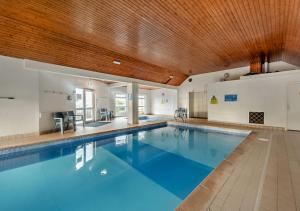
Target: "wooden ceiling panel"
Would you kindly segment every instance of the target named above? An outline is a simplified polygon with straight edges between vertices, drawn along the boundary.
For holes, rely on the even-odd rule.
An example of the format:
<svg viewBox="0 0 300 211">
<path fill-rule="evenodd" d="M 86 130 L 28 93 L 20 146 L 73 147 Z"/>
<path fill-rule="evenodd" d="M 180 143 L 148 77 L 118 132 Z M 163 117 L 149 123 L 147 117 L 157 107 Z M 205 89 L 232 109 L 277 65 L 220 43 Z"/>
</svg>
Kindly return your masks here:
<svg viewBox="0 0 300 211">
<path fill-rule="evenodd" d="M 90 44 L 51 32 L 32 26 L 25 24 L 21 22 L 0 16 L 0 25 L 1 29 L 0 38 L 1 42 L 0 49 L 0 54 L 10 56 L 35 60 L 55 64 L 91 70 L 111 74 L 163 83 L 167 82 L 171 74 L 173 76 L 172 80 L 167 84 L 172 85 L 179 85 L 187 76 L 179 72 L 175 72 L 128 57 Z M 121 61 L 121 65 L 112 64 L 116 57 Z"/>
<path fill-rule="evenodd" d="M 271 61 L 282 60 L 298 63 L 300 52 L 300 14 L 300 0 L 198 0 L 88 0 L 84 1 L 78 0 L 22 0 L 0 0 L 0 13 L 3 18 L 22 25 L 31 26 L 33 34 L 40 34 L 40 31 L 47 31 L 58 38 L 50 42 L 59 45 L 63 45 L 61 42 L 79 42 L 93 47 L 93 56 L 97 55 L 97 63 L 88 65 L 75 63 L 80 60 L 80 55 L 74 55 L 69 52 L 49 56 L 48 60 L 75 65 L 87 69 L 116 74 L 120 72 L 125 76 L 160 82 L 170 75 L 178 75 L 169 83 L 178 84 L 189 75 L 203 73 L 248 65 L 252 59 L 261 54 L 269 55 Z M 1 40 L 1 54 L 22 57 L 36 53 L 35 59 L 45 56 L 33 42 L 27 51 L 35 51 L 35 53 L 27 52 L 23 48 L 23 55 L 16 55 L 13 48 L 7 49 Z M 101 59 L 102 55 L 95 52 L 110 52 L 110 58 L 123 57 L 131 61 L 117 68 L 106 63 L 108 59 Z M 6 44 L 13 43 L 16 48 L 22 44 L 11 39 L 6 39 L 3 32 L 1 38 L 6 40 Z M 86 54 L 82 56 L 87 63 L 95 62 L 95 58 L 86 58 Z M 19 39 L 23 40 L 30 39 L 21 34 Z M 57 58 L 63 54 L 67 54 L 69 58 Z M 139 69 L 139 71 L 133 71 L 123 72 L 127 69 Z M 150 72 L 155 72 L 154 77 L 149 76 Z M 64 43 L 69 47 L 71 43 Z M 52 51 L 47 54 L 52 54 L 56 51 Z M 158 74 L 162 74 L 161 80 Z M 88 50 L 83 48 L 83 52 Z"/>
</svg>

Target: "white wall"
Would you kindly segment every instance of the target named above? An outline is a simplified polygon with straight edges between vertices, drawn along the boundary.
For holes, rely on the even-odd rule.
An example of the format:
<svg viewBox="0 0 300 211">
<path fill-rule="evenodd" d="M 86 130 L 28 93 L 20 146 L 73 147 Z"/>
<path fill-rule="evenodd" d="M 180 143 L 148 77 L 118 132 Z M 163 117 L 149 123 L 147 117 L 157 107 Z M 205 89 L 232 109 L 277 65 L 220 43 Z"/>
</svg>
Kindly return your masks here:
<svg viewBox="0 0 300 211">
<path fill-rule="evenodd" d="M 220 81 L 221 78 L 223 78 L 225 73 L 229 73 L 230 75 L 229 79 L 235 79 L 240 77 L 238 76 L 244 75 L 249 72 L 249 67 L 241 67 L 243 68 L 238 68 L 227 70 L 215 72 L 192 76 L 185 80 L 178 88 L 178 103 L 179 107 L 183 107 L 188 108 L 189 106 L 188 100 L 189 92 L 197 92 L 206 91 L 207 87 L 207 85 L 215 82 Z M 192 78 L 192 82 L 188 82 L 189 78 Z"/>
<path fill-rule="evenodd" d="M 300 81 L 300 70 L 296 70 L 292 71 L 266 74 L 264 75 L 258 75 L 243 77 L 239 80 L 234 81 L 220 82 L 208 85 L 208 101 L 214 95 L 217 97 L 218 101 L 217 105 L 208 104 L 208 119 L 212 120 L 229 122 L 247 124 L 248 120 L 249 111 L 265 112 L 265 125 L 272 126 L 283 127 L 287 127 L 287 84 L 293 82 Z M 237 102 L 224 102 L 224 94 L 237 94 L 238 98 Z"/>
<path fill-rule="evenodd" d="M 66 111 L 75 110 L 75 88 L 87 88 L 95 90 L 96 98 L 96 109 L 105 108 L 110 109 L 108 85 L 102 82 L 85 78 L 72 76 L 68 75 L 59 74 L 45 71 L 40 71 L 40 86 L 39 90 L 40 96 L 40 111 L 41 115 L 40 122 L 40 131 L 45 131 L 53 129 L 52 113 L 59 111 Z M 68 95 L 72 96 L 72 100 L 67 99 Z"/>
<path fill-rule="evenodd" d="M 25 70 L 24 67 L 23 60 L 8 57 L 0 56 L 0 97 L 15 97 L 15 100 L 0 99 L 0 136 L 7 136 L 19 134 L 36 133 L 39 131 L 39 96 L 38 87 L 39 85 L 38 72 L 34 71 Z"/>
<path fill-rule="evenodd" d="M 15 100 L 0 99 L 0 136 L 7 136 L 19 134 L 36 133 L 52 129 L 52 122 L 51 113 L 55 111 L 70 110 L 74 110 L 75 106 L 75 97 L 74 95 L 75 87 L 84 88 L 93 88 L 96 92 L 97 100 L 97 108 L 105 107 L 111 109 L 115 109 L 111 99 L 111 93 L 107 85 L 98 81 L 97 79 L 118 80 L 126 82 L 130 82 L 134 81 L 145 85 L 162 87 L 172 89 L 176 94 L 176 87 L 167 85 L 105 74 L 74 68 L 67 67 L 28 60 L 18 59 L 4 56 L 0 56 L 0 97 L 9 96 L 15 97 Z M 148 90 L 140 90 L 140 94 L 146 95 L 146 114 L 151 113 L 151 92 Z M 67 100 L 68 95 L 72 95 L 72 101 Z M 162 105 L 162 111 L 167 110 L 166 105 Z M 159 110 L 155 105 L 154 111 Z M 168 113 L 166 112 L 155 112 L 158 113 Z M 174 107 L 178 107 L 175 102 Z M 177 99 L 176 96 L 171 99 Z"/>
<path fill-rule="evenodd" d="M 151 90 L 151 110 L 152 114 L 169 115 L 174 115 L 174 112 L 177 108 L 177 90 L 169 89 L 162 88 L 162 89 Z"/>
</svg>

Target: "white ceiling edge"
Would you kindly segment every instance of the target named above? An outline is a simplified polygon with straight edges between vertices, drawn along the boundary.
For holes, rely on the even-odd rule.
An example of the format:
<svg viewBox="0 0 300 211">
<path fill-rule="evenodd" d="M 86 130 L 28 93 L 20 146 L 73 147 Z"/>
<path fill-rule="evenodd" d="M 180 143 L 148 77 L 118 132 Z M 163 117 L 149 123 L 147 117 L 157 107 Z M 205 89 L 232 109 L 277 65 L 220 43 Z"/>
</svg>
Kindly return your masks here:
<svg viewBox="0 0 300 211">
<path fill-rule="evenodd" d="M 288 71 L 299 70 L 300 68 L 300 67 L 295 66 L 283 61 L 275 61 L 277 62 L 273 62 L 269 63 L 269 73 L 267 74 L 262 74 L 243 76 L 250 72 L 250 66 L 245 66 L 237 68 L 228 69 L 212 72 L 211 72 L 200 74 L 193 75 L 187 78 L 181 85 L 187 83 L 187 81 L 191 78 L 203 78 L 207 77 L 214 76 L 222 78 L 225 73 L 230 73 L 229 80 L 238 79 L 247 79 L 255 77 L 263 77 L 269 75 L 270 77 L 272 73 L 284 72 Z"/>
<path fill-rule="evenodd" d="M 206 80 L 204 79 L 214 78 L 217 80 L 221 80 L 224 76 L 225 73 L 229 73 L 229 80 L 239 79 L 240 77 L 241 76 L 246 74 L 249 73 L 250 69 L 250 66 L 246 66 L 242 67 L 236 68 L 222 70 L 213 72 L 210 72 L 199 74 L 189 76 L 180 86 L 183 86 L 190 83 L 188 83 L 188 80 L 192 78 L 193 80 L 202 79 Z"/>
<path fill-rule="evenodd" d="M 241 80 L 256 79 L 259 78 L 268 78 L 280 76 L 286 75 L 299 74 L 300 74 L 300 69 L 296 69 L 296 70 L 283 71 L 273 72 L 258 74 L 255 75 L 241 76 L 240 79 Z"/>
<path fill-rule="evenodd" d="M 118 83 L 110 84 L 109 83 L 108 87 L 114 89 L 112 88 L 117 88 L 121 87 L 128 86 L 128 83 L 126 82 L 116 82 Z"/>
<path fill-rule="evenodd" d="M 109 84 L 108 87 L 114 89 L 112 88 L 116 88 L 128 86 L 129 83 L 125 82 L 115 82 L 117 83 Z M 141 84 L 139 84 L 139 88 L 141 89 L 146 88 L 151 88 L 155 89 L 160 88 L 156 86 L 152 86 Z"/>
<path fill-rule="evenodd" d="M 275 62 L 269 63 L 269 71 L 272 72 L 277 72 L 286 71 L 299 69 L 299 67 L 295 66 L 283 61 L 279 61 Z"/>
<path fill-rule="evenodd" d="M 136 82 L 136 83 L 151 87 L 165 88 L 172 89 L 177 89 L 181 86 L 175 86 L 157 83 L 143 80 L 126 77 L 96 72 L 82 69 L 69 67 L 47 63 L 24 59 L 24 68 L 30 70 L 41 71 L 46 71 L 59 74 L 69 75 L 86 78 L 98 80 L 106 80 L 120 82 L 114 85 L 112 84 L 108 86 L 113 87 L 117 86 L 124 85 L 128 83 Z M 209 75 L 216 74 L 218 75 L 222 73 L 230 73 L 231 77 L 239 77 L 243 80 L 255 77 L 261 77 L 270 76 L 277 73 L 282 72 L 290 71 L 300 69 L 299 67 L 295 66 L 283 61 L 279 61 L 275 62 L 269 63 L 269 69 L 270 73 L 266 74 L 251 75 L 247 76 L 242 76 L 251 68 L 248 66 L 237 68 L 229 69 L 206 73 L 201 74 L 193 75 L 187 78 L 182 84 L 190 78 L 193 77 L 205 77 Z"/>
<path fill-rule="evenodd" d="M 240 79 L 243 80 L 258 78 L 264 78 L 277 76 L 289 74 L 299 74 L 300 72 L 300 68 L 296 66 L 283 61 L 278 61 L 270 63 L 269 64 L 269 72 L 267 73 L 256 74 L 254 75 L 241 76 Z"/>
<path fill-rule="evenodd" d="M 137 79 L 108 74 L 97 72 L 82 69 L 69 67 L 47 63 L 30 60 L 24 59 L 24 68 L 28 70 L 41 71 L 46 71 L 54 73 L 68 75 L 87 78 L 91 79 L 100 80 L 106 80 L 118 82 L 129 83 L 135 82 L 139 84 L 142 84 L 148 86 L 163 88 L 173 89 L 177 89 L 177 86 L 175 86 L 163 84 Z"/>
</svg>

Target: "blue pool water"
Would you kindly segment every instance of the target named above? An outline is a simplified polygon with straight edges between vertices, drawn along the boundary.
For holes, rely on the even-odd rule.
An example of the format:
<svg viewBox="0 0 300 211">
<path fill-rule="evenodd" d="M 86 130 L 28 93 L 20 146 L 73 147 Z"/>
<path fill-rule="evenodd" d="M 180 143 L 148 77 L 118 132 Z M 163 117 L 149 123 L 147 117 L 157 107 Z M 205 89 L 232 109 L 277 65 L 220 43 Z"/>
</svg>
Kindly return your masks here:
<svg viewBox="0 0 300 211">
<path fill-rule="evenodd" d="M 139 120 L 142 122 L 158 121 L 167 121 L 173 119 L 172 117 L 164 116 L 149 116 L 141 115 L 143 116 L 139 116 Z"/>
<path fill-rule="evenodd" d="M 142 120 L 148 120 L 150 118 L 147 116 L 139 116 L 139 118 L 137 119 Z"/>
<path fill-rule="evenodd" d="M 168 126 L 124 134 L 107 138 L 94 138 L 85 143 L 77 144 L 54 145 L 37 150 L 33 150 L 17 153 L 0 158 L 0 210 L 39 210 L 73 210 L 103 210 L 107 211 L 124 210 L 133 211 L 138 210 L 165 211 L 175 209 L 181 202 L 246 136 L 244 135 L 231 135 L 200 130 Z"/>
</svg>

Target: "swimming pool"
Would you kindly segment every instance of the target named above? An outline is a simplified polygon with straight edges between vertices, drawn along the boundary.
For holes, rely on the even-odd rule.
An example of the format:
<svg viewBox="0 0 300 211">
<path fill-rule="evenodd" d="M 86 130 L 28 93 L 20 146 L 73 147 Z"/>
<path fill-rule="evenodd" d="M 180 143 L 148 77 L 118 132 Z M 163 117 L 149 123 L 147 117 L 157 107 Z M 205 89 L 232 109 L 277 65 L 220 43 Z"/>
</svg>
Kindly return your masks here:
<svg viewBox="0 0 300 211">
<path fill-rule="evenodd" d="M 139 120 L 140 122 L 144 122 L 159 121 L 166 121 L 174 119 L 172 118 L 174 117 L 166 116 L 150 116 L 143 115 L 139 116 Z"/>
<path fill-rule="evenodd" d="M 0 156 L 0 210 L 7 210 L 103 210 L 107 211 L 124 210 L 152 210 L 174 210 L 188 194 L 244 139 L 247 134 L 243 133 L 232 134 L 215 132 L 211 130 L 173 126 L 160 126 L 141 130 L 84 139 L 76 142 L 46 145 L 41 147 L 18 150 Z"/>
</svg>

